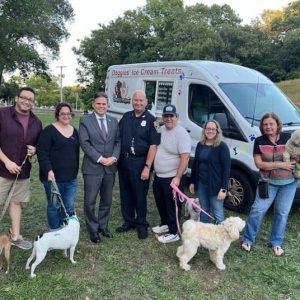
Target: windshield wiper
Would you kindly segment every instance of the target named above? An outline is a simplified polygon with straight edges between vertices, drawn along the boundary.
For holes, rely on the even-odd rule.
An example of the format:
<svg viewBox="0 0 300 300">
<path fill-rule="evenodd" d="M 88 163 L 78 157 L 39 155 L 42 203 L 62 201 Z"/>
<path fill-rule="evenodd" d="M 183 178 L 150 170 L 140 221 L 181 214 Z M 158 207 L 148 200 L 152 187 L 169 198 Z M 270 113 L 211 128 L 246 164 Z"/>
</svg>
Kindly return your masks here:
<svg viewBox="0 0 300 300">
<path fill-rule="evenodd" d="M 300 125 L 300 122 L 286 122 L 288 123 L 283 123 L 284 126 L 291 126 L 296 125 Z"/>
<path fill-rule="evenodd" d="M 257 119 L 253 117 L 245 116 L 243 117 L 246 119 L 248 119 L 252 121 L 251 123 L 251 127 L 253 127 L 254 123 L 254 121 L 259 122 L 260 122 L 260 119 Z"/>
</svg>

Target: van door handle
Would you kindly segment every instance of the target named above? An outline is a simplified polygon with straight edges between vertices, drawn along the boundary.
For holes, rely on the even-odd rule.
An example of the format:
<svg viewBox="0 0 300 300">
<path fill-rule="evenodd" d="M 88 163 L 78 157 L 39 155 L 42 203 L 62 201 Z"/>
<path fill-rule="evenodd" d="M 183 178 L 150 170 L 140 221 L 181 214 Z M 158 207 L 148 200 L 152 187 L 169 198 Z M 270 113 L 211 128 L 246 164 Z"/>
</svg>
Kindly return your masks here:
<svg viewBox="0 0 300 300">
<path fill-rule="evenodd" d="M 188 133 L 192 132 L 191 131 L 190 129 L 186 128 L 185 128 Z"/>
</svg>

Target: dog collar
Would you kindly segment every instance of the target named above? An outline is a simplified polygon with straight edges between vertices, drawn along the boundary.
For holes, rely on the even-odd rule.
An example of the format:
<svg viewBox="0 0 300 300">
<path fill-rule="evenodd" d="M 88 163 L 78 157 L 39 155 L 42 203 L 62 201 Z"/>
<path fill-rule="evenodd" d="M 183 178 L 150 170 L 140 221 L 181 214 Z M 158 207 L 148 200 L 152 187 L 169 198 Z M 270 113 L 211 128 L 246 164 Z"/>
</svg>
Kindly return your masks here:
<svg viewBox="0 0 300 300">
<path fill-rule="evenodd" d="M 74 219 L 78 221 L 80 220 L 78 219 L 77 215 L 74 215 L 70 216 L 64 219 L 67 221 L 73 219 Z"/>
</svg>

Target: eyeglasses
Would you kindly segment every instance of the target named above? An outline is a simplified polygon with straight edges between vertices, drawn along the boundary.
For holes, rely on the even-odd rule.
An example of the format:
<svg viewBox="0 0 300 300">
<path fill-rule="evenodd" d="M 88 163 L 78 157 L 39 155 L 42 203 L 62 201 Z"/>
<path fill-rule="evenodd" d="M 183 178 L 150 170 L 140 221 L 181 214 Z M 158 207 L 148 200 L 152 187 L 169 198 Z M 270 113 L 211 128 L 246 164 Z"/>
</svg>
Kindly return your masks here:
<svg viewBox="0 0 300 300">
<path fill-rule="evenodd" d="M 66 117 L 64 116 L 71 117 L 73 114 L 71 112 L 67 113 L 61 112 L 63 113 L 59 113 L 59 117 L 60 116 Z"/>
<path fill-rule="evenodd" d="M 26 101 L 32 104 L 34 103 L 34 99 L 23 96 L 19 96 L 17 97 L 23 101 Z"/>
<path fill-rule="evenodd" d="M 172 118 L 176 116 L 171 114 L 166 114 L 162 116 L 164 117 L 162 118 Z"/>
<path fill-rule="evenodd" d="M 205 130 L 208 131 L 216 132 L 218 130 L 215 128 L 206 127 Z"/>
</svg>

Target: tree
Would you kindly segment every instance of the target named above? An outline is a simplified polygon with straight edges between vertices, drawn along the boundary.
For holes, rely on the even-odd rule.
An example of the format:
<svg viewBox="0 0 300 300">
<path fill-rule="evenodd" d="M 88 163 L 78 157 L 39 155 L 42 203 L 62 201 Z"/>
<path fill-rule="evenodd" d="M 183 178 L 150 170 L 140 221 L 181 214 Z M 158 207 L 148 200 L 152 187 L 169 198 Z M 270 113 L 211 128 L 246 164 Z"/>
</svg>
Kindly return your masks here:
<svg viewBox="0 0 300 300">
<path fill-rule="evenodd" d="M 27 86 L 29 86 L 35 89 L 36 93 L 37 93 L 36 98 L 37 105 L 41 106 L 45 106 L 49 107 L 54 106 L 59 103 L 60 99 L 60 88 L 58 82 L 58 78 L 56 77 L 50 77 L 42 75 L 34 75 L 29 77 L 29 78 L 25 80 Z"/>
<path fill-rule="evenodd" d="M 300 74 L 300 5 L 300 0 L 289 3 L 287 7 L 283 8 L 283 10 L 267 10 L 262 13 L 261 21 L 256 23 L 256 26 L 261 26 L 262 30 L 271 38 L 272 46 L 270 49 L 269 54 L 267 59 L 262 61 L 265 65 L 267 60 L 268 61 L 269 74 L 267 74 L 272 80 L 277 81 L 287 79 L 298 78 Z"/>
<path fill-rule="evenodd" d="M 60 42 L 69 35 L 65 26 L 65 23 L 73 20 L 73 10 L 68 0 L 54 0 L 48 1 L 44 0 L 40 1 L 32 0 L 1 0 L 0 9 L 0 83 L 1 81 L 3 72 L 11 72 L 19 69 L 22 75 L 26 75 L 32 72 L 43 73 L 48 70 L 48 65 L 47 56 L 54 57 L 58 55 Z M 48 55 L 43 57 L 38 51 L 38 46 L 42 46 Z"/>
<path fill-rule="evenodd" d="M 80 67 L 79 76 L 81 80 L 89 83 L 88 92 L 92 88 L 96 90 L 103 89 L 104 87 L 107 68 L 111 65 L 116 64 L 147 62 L 163 60 L 194 59 L 203 59 L 235 61 L 230 53 L 224 53 L 229 49 L 223 42 L 219 31 L 229 28 L 237 29 L 241 27 L 240 20 L 232 9 L 227 5 L 220 6 L 216 5 L 210 7 L 200 4 L 184 8 L 182 0 L 148 0 L 143 8 L 125 12 L 123 17 L 118 18 L 107 26 L 100 24 L 98 29 L 93 31 L 90 37 L 84 39 L 81 43 L 79 48 L 74 50 L 77 55 Z"/>
<path fill-rule="evenodd" d="M 4 101 L 7 104 L 12 104 L 15 97 L 16 96 L 19 89 L 19 84 L 18 86 L 17 82 L 12 79 L 8 82 L 4 82 L 0 87 L 0 101 Z"/>
</svg>

